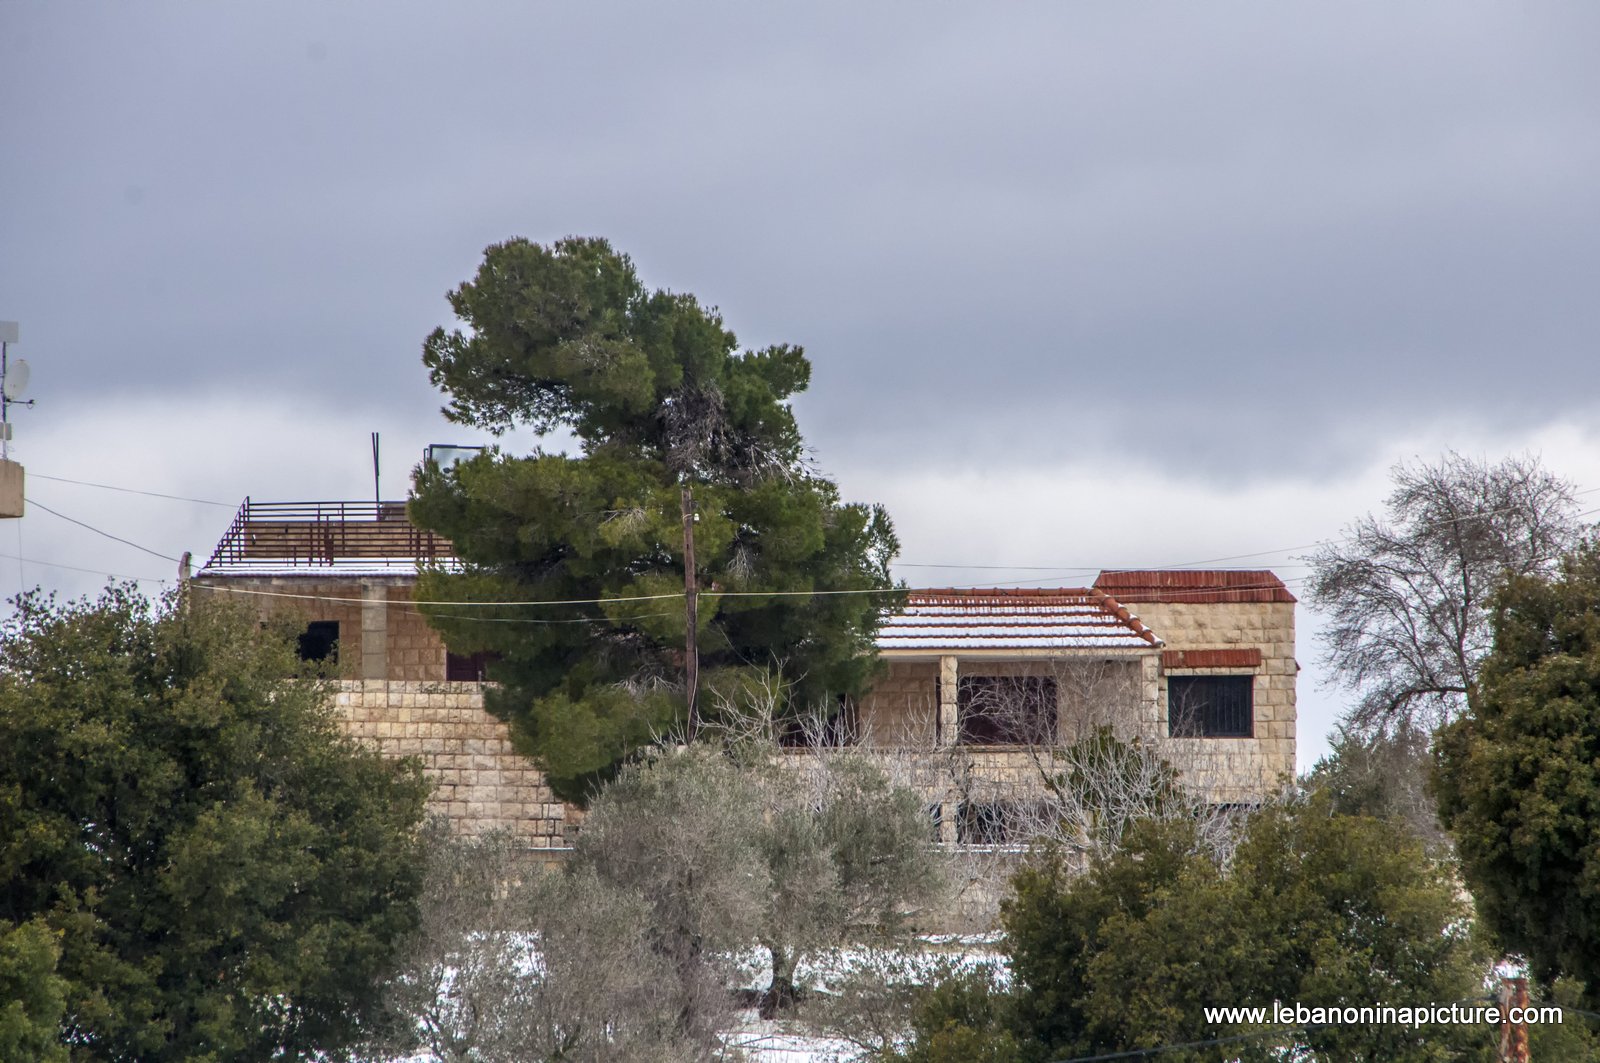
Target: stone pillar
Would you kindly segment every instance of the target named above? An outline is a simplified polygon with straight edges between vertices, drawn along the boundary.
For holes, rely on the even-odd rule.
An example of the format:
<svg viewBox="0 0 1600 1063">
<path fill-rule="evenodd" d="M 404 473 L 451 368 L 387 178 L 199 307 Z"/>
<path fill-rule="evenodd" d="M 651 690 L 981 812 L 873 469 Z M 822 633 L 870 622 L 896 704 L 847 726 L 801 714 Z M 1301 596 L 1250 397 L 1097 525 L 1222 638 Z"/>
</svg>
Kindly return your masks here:
<svg viewBox="0 0 1600 1063">
<path fill-rule="evenodd" d="M 939 700 L 937 722 L 936 744 L 942 748 L 958 744 L 958 670 L 956 656 L 941 656 L 939 660 Z"/>
<path fill-rule="evenodd" d="M 961 805 L 956 801 L 945 801 L 940 804 L 939 842 L 946 844 L 955 844 L 958 840 L 957 826 L 956 819 L 960 815 Z"/>
<path fill-rule="evenodd" d="M 388 678 L 387 651 L 388 634 L 387 629 L 387 588 L 381 585 L 367 585 L 362 590 L 360 678 L 367 680 L 383 680 Z"/>
</svg>

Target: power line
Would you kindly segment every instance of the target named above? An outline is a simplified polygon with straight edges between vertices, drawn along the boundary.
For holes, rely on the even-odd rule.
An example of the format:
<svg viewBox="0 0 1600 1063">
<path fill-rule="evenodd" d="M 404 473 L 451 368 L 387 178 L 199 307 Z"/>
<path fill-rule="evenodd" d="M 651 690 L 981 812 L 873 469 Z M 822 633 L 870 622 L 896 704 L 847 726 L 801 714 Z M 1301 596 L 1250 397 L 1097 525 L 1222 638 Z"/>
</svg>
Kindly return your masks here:
<svg viewBox="0 0 1600 1063">
<path fill-rule="evenodd" d="M 683 591 L 665 594 L 591 599 L 536 601 L 414 601 L 409 604 L 421 606 L 473 607 L 573 606 L 578 605 L 595 605 L 625 602 L 670 600 L 683 598 Z M 359 604 L 366 602 L 366 598 L 283 592 L 234 587 L 195 582 L 193 586 L 212 591 L 250 595 Z M 318 572 L 322 578 L 340 578 L 338 572 Z M 348 579 L 356 579 L 360 577 L 344 577 Z"/>
<path fill-rule="evenodd" d="M 25 498 L 25 503 L 59 518 L 109 539 L 119 542 L 162 559 L 177 563 L 180 559 L 164 554 L 98 528 L 54 510 L 29 498 Z"/>
<path fill-rule="evenodd" d="M 677 615 L 676 611 L 641 614 L 623 617 L 588 617 L 568 619 L 546 619 L 473 616 L 464 614 L 434 614 L 440 618 L 480 622 L 516 623 L 548 625 L 552 624 L 603 623 L 620 623 L 645 619 Z M 426 615 L 417 610 L 412 610 L 419 615 Z"/>
<path fill-rule="evenodd" d="M 1047 565 L 933 564 L 926 563 L 895 562 L 895 567 L 1025 571 L 1051 571 L 1066 576 L 1079 572 L 1133 570 L 1140 571 L 1157 571 L 1180 570 L 1238 560 L 1270 556 L 1327 545 L 1354 541 L 1355 536 L 1345 535 L 1312 543 L 1240 554 L 1163 565 L 1097 566 Z M 1460 516 L 1427 522 L 1424 527 L 1445 525 L 1479 519 L 1519 510 L 1521 506 L 1508 506 L 1496 509 L 1477 511 Z M 1600 486 L 1572 492 L 1574 498 L 1600 492 Z M 1600 507 L 1576 514 L 1574 519 L 1600 514 Z"/>
<path fill-rule="evenodd" d="M 233 509 L 239 508 L 237 504 L 131 488 L 34 473 L 29 473 L 28 478 L 79 485 L 126 493 Z"/>
<path fill-rule="evenodd" d="M 408 603 L 415 606 L 488 608 L 503 607 L 587 606 L 634 602 L 682 600 L 684 591 L 663 594 L 582 599 L 500 601 L 472 600 L 425 600 Z M 738 598 L 814 597 L 858 595 L 900 595 L 928 589 L 924 588 L 854 588 L 846 589 L 751 591 L 701 591 L 713 597 Z M 192 585 L 200 588 L 217 592 L 336 603 L 361 604 L 368 600 L 360 597 L 264 590 L 198 582 L 207 578 L 249 577 L 250 573 L 231 573 L 226 576 L 205 577 L 203 572 Z M 1230 586 L 1224 589 L 1231 591 L 1264 590 L 1277 589 L 1281 584 L 1302 581 L 1310 577 L 1300 576 L 1282 580 Z M 341 579 L 337 571 L 322 571 L 308 574 L 325 579 Z M 993 585 L 947 588 L 956 592 L 994 589 Z M 502 618 L 509 622 L 530 622 L 515 618 Z M 352 575 L 343 579 L 358 579 Z"/>
<path fill-rule="evenodd" d="M 143 577 L 122 573 L 112 572 L 101 569 L 70 565 L 27 557 L 17 554 L 0 553 L 0 558 L 12 559 L 29 564 L 131 580 L 139 582 L 150 582 L 165 583 L 171 581 L 155 577 Z"/>
</svg>

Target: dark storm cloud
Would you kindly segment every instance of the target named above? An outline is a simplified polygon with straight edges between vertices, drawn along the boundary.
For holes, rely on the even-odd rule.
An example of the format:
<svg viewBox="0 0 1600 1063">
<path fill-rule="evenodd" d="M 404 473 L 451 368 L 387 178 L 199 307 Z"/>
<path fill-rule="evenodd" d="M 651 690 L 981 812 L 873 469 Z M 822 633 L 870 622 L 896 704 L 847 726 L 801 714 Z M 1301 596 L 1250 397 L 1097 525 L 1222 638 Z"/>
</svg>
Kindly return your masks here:
<svg viewBox="0 0 1600 1063">
<path fill-rule="evenodd" d="M 425 413 L 435 406 L 416 358 L 421 336 L 446 317 L 442 293 L 470 273 L 484 244 L 511 235 L 603 234 L 634 255 L 647 280 L 718 303 L 746 343 L 804 342 L 818 367 L 803 416 L 825 462 L 1047 462 L 1102 447 L 1204 474 L 1347 461 L 1382 427 L 1448 410 L 1511 426 L 1591 408 L 1600 301 L 1591 296 L 1600 260 L 1600 77 L 1590 59 L 1600 17 L 1579 5 L 1106 5 L 856 8 L 485 6 L 8 6 L 0 11 L 0 316 L 24 320 L 25 347 L 58 398 L 165 388 L 313 389 L 346 403 Z"/>
</svg>

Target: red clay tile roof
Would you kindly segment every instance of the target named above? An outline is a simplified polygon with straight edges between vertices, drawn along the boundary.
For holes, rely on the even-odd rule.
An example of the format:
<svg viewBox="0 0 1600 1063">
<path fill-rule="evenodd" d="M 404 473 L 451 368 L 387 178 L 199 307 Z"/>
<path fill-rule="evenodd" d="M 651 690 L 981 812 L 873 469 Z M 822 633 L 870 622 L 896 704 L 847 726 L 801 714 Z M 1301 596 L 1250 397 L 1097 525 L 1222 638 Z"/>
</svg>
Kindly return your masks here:
<svg viewBox="0 0 1600 1063">
<path fill-rule="evenodd" d="M 910 591 L 905 609 L 884 619 L 876 638 L 878 649 L 943 651 L 981 649 L 1147 649 L 1161 644 L 1157 636 L 1111 596 L 1091 588 L 1051 588 L 1047 589 L 931 589 Z"/>
<path fill-rule="evenodd" d="M 1262 661 L 1262 651 L 1258 648 L 1240 648 L 1171 650 L 1164 651 L 1162 655 L 1162 669 L 1215 668 L 1258 668 Z"/>
<path fill-rule="evenodd" d="M 1201 604 L 1236 603 L 1294 603 L 1296 599 L 1272 571 L 1206 570 L 1101 571 L 1094 584 L 1095 588 L 1126 602 Z"/>
</svg>

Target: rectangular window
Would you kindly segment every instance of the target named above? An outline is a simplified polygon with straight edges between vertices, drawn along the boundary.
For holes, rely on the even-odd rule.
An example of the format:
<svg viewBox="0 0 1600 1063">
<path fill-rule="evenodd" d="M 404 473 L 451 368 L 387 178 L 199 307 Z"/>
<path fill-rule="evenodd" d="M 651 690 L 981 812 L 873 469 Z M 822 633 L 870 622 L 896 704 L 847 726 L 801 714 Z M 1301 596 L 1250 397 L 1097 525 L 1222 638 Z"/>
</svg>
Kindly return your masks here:
<svg viewBox="0 0 1600 1063">
<path fill-rule="evenodd" d="M 1253 693 L 1254 677 L 1250 675 L 1168 676 L 1168 703 L 1169 735 L 1175 737 L 1253 737 Z"/>
<path fill-rule="evenodd" d="M 1054 745 L 1056 730 L 1057 688 L 1055 678 L 1032 676 L 961 676 L 958 681 L 957 702 L 958 735 L 961 744 L 982 745 Z"/>
<path fill-rule="evenodd" d="M 338 659 L 339 621 L 312 621 L 298 638 L 298 655 L 300 660 L 323 662 L 336 665 Z"/>
</svg>

